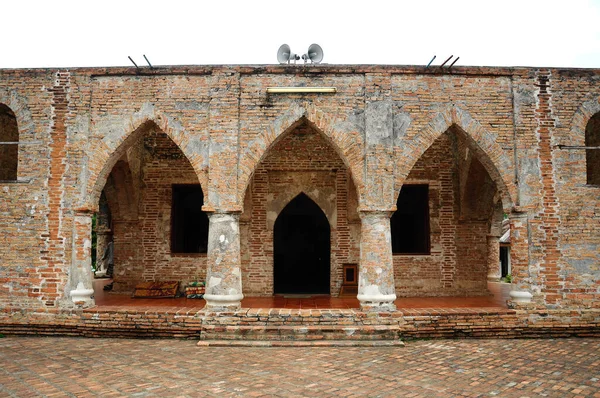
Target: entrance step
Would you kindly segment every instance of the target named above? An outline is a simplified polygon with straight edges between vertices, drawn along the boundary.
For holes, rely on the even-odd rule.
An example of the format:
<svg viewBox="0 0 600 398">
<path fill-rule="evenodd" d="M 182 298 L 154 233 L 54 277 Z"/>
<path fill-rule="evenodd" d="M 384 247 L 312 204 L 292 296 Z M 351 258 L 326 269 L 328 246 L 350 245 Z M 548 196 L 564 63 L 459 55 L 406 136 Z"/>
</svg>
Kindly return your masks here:
<svg viewBox="0 0 600 398">
<path fill-rule="evenodd" d="M 330 340 L 308 341 L 284 341 L 245 340 L 201 340 L 196 345 L 200 347 L 402 347 L 406 344 L 400 340 Z"/>
<path fill-rule="evenodd" d="M 399 325 L 338 325 L 332 324 L 330 325 L 229 325 L 203 325 L 201 340 L 226 341 L 256 341 L 301 342 L 344 341 L 399 341 Z"/>
</svg>

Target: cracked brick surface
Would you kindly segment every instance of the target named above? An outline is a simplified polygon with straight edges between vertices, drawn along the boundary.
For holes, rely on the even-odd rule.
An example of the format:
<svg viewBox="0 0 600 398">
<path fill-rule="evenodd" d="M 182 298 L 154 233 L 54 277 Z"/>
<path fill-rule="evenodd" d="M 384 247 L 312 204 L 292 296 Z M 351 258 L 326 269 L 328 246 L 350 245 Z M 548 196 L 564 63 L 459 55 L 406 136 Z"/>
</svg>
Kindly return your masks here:
<svg viewBox="0 0 600 398">
<path fill-rule="evenodd" d="M 177 396 L 182 397 L 267 397 L 452 397 L 456 396 L 549 397 L 600 397 L 600 339 L 462 340 L 408 341 L 406 347 L 278 348 L 227 348 L 195 347 L 195 341 L 59 338 L 0 338 L 0 397 L 66 396 L 149 397 Z"/>
</svg>

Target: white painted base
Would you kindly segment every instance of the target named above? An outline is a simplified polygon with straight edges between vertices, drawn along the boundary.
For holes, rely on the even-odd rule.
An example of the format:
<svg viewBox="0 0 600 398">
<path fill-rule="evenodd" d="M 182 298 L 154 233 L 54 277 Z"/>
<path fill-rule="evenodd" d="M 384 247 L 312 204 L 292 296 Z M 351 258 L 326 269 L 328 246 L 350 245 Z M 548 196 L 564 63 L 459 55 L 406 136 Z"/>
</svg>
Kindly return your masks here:
<svg viewBox="0 0 600 398">
<path fill-rule="evenodd" d="M 107 270 L 98 270 L 100 271 L 96 271 L 94 274 L 96 278 L 101 278 L 106 276 Z"/>
<path fill-rule="evenodd" d="M 516 302 L 525 303 L 530 303 L 532 300 L 533 295 L 531 293 L 524 291 L 511 291 L 509 294 L 512 300 L 512 301 Z"/>
<path fill-rule="evenodd" d="M 380 312 L 394 311 L 396 308 L 394 302 L 397 298 L 395 294 L 384 295 L 378 294 L 374 295 L 368 294 L 358 294 L 357 297 L 360 302 L 361 309 L 367 311 L 382 311 Z"/>
<path fill-rule="evenodd" d="M 226 309 L 239 308 L 241 307 L 241 301 L 244 297 L 243 294 L 229 295 L 223 295 L 205 294 L 204 298 L 206 301 L 206 307 L 210 309 L 217 309 L 222 308 Z"/>
<path fill-rule="evenodd" d="M 93 298 L 94 290 L 85 288 L 82 282 L 79 282 L 76 289 L 72 290 L 70 293 L 71 300 L 78 305 L 93 304 Z"/>
</svg>

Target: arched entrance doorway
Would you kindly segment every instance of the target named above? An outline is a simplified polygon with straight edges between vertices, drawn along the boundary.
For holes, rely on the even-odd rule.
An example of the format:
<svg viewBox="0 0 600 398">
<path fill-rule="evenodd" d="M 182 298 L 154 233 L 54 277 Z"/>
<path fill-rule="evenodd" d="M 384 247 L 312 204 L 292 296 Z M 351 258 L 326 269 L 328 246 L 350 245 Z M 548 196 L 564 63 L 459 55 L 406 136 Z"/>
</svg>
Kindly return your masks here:
<svg viewBox="0 0 600 398">
<path fill-rule="evenodd" d="M 279 215 L 274 226 L 274 289 L 276 294 L 330 294 L 330 225 L 325 215 L 318 205 L 302 192 L 288 204 Z"/>
</svg>

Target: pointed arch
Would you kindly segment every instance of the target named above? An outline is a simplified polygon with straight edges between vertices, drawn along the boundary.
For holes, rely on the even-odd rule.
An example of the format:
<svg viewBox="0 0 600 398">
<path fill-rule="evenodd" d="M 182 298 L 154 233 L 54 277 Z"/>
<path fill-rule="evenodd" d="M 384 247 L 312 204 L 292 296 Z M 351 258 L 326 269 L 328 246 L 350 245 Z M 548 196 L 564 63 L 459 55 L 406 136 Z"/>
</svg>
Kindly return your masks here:
<svg viewBox="0 0 600 398">
<path fill-rule="evenodd" d="M 338 127 L 343 124 L 335 118 L 311 104 L 306 103 L 301 106 L 295 103 L 265 128 L 256 138 L 245 144 L 240 154 L 238 183 L 238 202 L 243 204 L 243 199 L 252 178 L 258 166 L 276 144 L 302 123 L 306 123 L 324 138 L 337 154 L 350 172 L 351 177 L 357 191 L 357 195 L 361 201 L 363 189 L 363 138 L 357 129 L 349 131 L 343 131 Z"/>
<path fill-rule="evenodd" d="M 0 142 L 16 142 L 35 139 L 35 128 L 32 117 L 25 98 L 21 97 L 15 90 L 6 90 L 0 89 L 0 118 L 7 119 L 14 125 L 9 129 L 14 130 L 8 134 L 1 134 Z M 4 177 L 0 176 L 0 180 L 18 181 L 20 176 L 19 171 L 19 163 L 27 161 L 22 153 L 27 147 L 16 144 L 11 144 L 7 145 L 0 145 L 0 158 L 5 164 L 0 165 L 3 168 L 9 168 L 5 173 L 0 171 L 0 175 L 6 174 Z"/>
<path fill-rule="evenodd" d="M 314 204 L 327 219 L 327 215 L 322 206 L 317 201 L 313 199 L 312 195 L 309 194 L 303 191 L 301 191 L 296 194 L 289 200 L 285 202 L 281 209 L 277 212 L 278 216 L 280 215 L 282 211 L 286 209 L 293 202 L 299 200 L 303 200 L 305 201 L 314 203 Z M 331 223 L 329 220 L 327 221 Z"/>
<path fill-rule="evenodd" d="M 496 141 L 493 134 L 484 129 L 469 113 L 452 104 L 436 114 L 422 131 L 409 141 L 403 142 L 402 154 L 399 158 L 397 167 L 398 173 L 396 177 L 395 202 L 398 197 L 400 188 L 416 163 L 435 141 L 443 134 L 452 128 L 466 140 L 469 146 L 495 183 L 500 194 L 504 209 L 509 210 L 514 206 L 517 193 L 517 188 L 514 182 L 514 165 L 510 157 L 506 155 L 504 151 Z"/>
<path fill-rule="evenodd" d="M 0 102 L 10 108 L 15 115 L 20 135 L 30 135 L 32 140 L 36 138 L 34 136 L 35 132 L 35 127 L 32 116 L 25 98 L 21 97 L 15 90 L 4 90 L 0 88 Z"/>
<path fill-rule="evenodd" d="M 598 125 L 600 125 L 600 97 L 594 95 L 586 101 L 582 103 L 575 113 L 571 125 L 571 131 L 568 137 L 569 142 L 564 143 L 568 145 L 597 146 L 600 139 L 598 131 Z M 597 170 L 600 165 L 598 151 L 590 150 L 585 150 L 585 156 L 582 152 L 582 161 L 585 157 L 585 180 L 588 185 L 599 185 L 600 177 L 600 172 Z"/>
<path fill-rule="evenodd" d="M 82 207 L 96 210 L 101 192 L 111 171 L 119 159 L 123 157 L 129 148 L 151 128 L 157 128 L 168 136 L 177 146 L 191 164 L 202 187 L 208 187 L 208 176 L 206 164 L 208 157 L 205 153 L 197 150 L 196 145 L 185 131 L 179 122 L 173 118 L 161 112 L 153 104 L 146 104 L 128 119 L 124 117 L 123 126 L 116 136 L 109 134 L 95 140 L 90 140 L 90 145 L 93 150 L 88 158 L 88 165 L 89 173 L 88 184 Z M 110 131 L 114 130 L 110 121 L 96 125 L 96 131 Z"/>
<path fill-rule="evenodd" d="M 582 103 L 575 112 L 571 124 L 571 133 L 569 137 L 569 145 L 585 145 L 585 133 L 588 122 L 595 114 L 600 113 L 600 96 L 592 95 L 589 99 Z"/>
<path fill-rule="evenodd" d="M 330 201 L 329 197 L 321 195 L 321 190 L 307 191 L 297 187 L 293 187 L 290 191 L 286 192 L 282 200 L 275 202 L 272 209 L 274 217 L 272 219 L 268 219 L 268 228 L 272 229 L 276 220 L 284 209 L 294 200 L 300 196 L 304 195 L 317 205 L 326 217 L 330 225 L 335 225 L 336 219 L 335 210 Z"/>
</svg>

